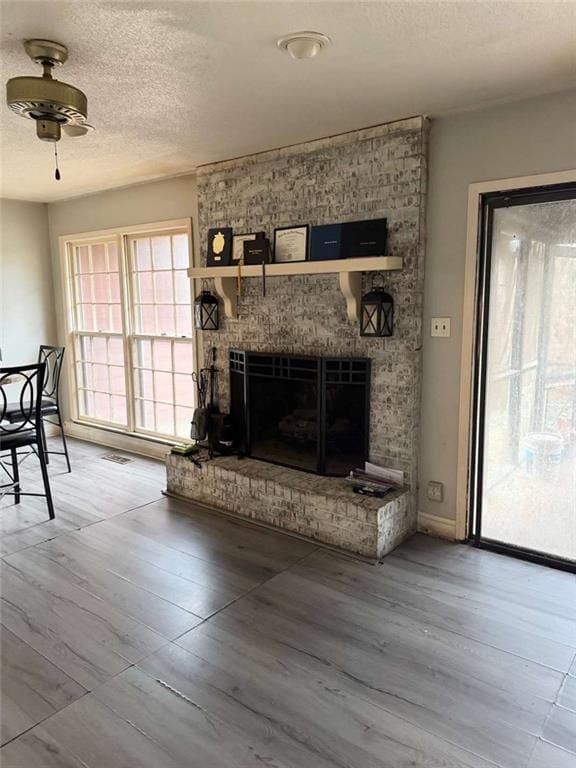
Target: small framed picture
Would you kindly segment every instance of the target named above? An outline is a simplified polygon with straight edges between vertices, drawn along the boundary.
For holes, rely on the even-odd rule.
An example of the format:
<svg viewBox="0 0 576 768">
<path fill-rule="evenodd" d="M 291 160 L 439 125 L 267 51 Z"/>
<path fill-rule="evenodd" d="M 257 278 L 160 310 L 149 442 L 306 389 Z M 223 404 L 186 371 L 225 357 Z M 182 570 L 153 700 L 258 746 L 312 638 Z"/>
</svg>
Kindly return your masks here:
<svg viewBox="0 0 576 768">
<path fill-rule="evenodd" d="M 232 257 L 231 263 L 234 267 L 243 262 L 244 255 L 244 242 L 263 239 L 265 236 L 265 232 L 255 232 L 250 233 L 238 234 L 233 236 Z"/>
<path fill-rule="evenodd" d="M 276 263 L 305 261 L 308 255 L 309 225 L 302 225 L 300 226 L 276 228 L 274 232 L 274 260 Z"/>
<path fill-rule="evenodd" d="M 227 227 L 209 229 L 208 234 L 207 266 L 211 267 L 216 266 L 229 266 L 230 264 L 232 249 L 232 228 Z"/>
</svg>

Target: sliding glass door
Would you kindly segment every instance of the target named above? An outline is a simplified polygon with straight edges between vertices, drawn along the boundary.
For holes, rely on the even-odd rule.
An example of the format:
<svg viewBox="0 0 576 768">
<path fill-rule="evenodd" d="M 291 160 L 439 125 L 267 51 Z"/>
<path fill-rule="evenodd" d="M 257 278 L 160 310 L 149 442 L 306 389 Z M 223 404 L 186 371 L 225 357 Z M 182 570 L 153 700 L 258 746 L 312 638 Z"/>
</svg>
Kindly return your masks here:
<svg viewBox="0 0 576 768">
<path fill-rule="evenodd" d="M 487 196 L 483 204 L 482 259 L 478 321 L 478 359 L 475 400 L 475 449 L 472 484 L 474 509 L 473 534 L 477 542 L 556 560 L 576 561 L 576 188 L 563 188 L 524 191 Z"/>
</svg>

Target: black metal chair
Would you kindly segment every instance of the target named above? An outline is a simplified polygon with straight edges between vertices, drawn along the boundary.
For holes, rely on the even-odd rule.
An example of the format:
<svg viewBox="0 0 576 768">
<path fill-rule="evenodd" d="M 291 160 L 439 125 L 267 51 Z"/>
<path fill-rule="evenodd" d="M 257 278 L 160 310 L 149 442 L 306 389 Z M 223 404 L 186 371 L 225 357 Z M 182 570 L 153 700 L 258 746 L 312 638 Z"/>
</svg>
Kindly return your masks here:
<svg viewBox="0 0 576 768">
<path fill-rule="evenodd" d="M 11 459 L 11 471 L 9 471 L 5 463 L 0 460 L 0 464 L 12 482 L 0 486 L 0 496 L 7 495 L 14 496 L 16 505 L 20 503 L 21 496 L 46 496 L 50 520 L 55 517 L 43 444 L 42 428 L 42 401 L 46 363 L 42 362 L 26 366 L 0 367 L 0 452 L 9 451 Z M 18 450 L 25 447 L 35 448 L 39 459 L 45 493 L 21 492 L 18 459 Z M 10 405 L 10 419 L 5 418 L 8 406 L 5 388 L 8 384 L 21 386 L 18 403 Z"/>
<path fill-rule="evenodd" d="M 71 473 L 71 466 L 62 422 L 59 399 L 59 387 L 65 347 L 61 347 L 46 345 L 40 345 L 38 362 L 46 364 L 46 370 L 43 388 L 41 408 L 42 421 L 41 425 L 42 445 L 47 465 L 49 463 L 49 455 L 64 455 L 67 463 L 67 471 Z M 48 450 L 44 424 L 45 422 L 59 427 L 64 451 Z M 5 417 L 9 422 L 18 421 L 19 416 L 17 404 L 10 404 L 7 408 Z M 47 417 L 56 417 L 57 422 L 51 420 Z"/>
</svg>

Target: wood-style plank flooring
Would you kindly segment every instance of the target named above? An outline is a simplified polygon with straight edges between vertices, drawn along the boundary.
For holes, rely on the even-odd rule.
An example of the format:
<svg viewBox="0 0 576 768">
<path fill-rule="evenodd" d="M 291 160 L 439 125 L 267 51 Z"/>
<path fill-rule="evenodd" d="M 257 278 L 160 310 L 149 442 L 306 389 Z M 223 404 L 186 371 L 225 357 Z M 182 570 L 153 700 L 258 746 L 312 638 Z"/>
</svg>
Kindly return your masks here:
<svg viewBox="0 0 576 768">
<path fill-rule="evenodd" d="M 193 509 L 163 497 L 164 465 L 139 457 L 122 466 L 101 459 L 112 450 L 76 441 L 72 445 L 73 473 L 64 475 L 62 461 L 55 457 L 49 467 L 58 518 L 49 522 L 42 499 L 26 500 L 17 508 L 6 498 L 0 502 L 2 659 L 0 764 L 5 768 L 503 768 L 570 768 L 576 765 L 576 577 L 467 547 L 417 536 L 374 567 L 280 534 Z M 36 490 L 40 473 L 31 458 L 22 467 L 23 487 Z"/>
</svg>

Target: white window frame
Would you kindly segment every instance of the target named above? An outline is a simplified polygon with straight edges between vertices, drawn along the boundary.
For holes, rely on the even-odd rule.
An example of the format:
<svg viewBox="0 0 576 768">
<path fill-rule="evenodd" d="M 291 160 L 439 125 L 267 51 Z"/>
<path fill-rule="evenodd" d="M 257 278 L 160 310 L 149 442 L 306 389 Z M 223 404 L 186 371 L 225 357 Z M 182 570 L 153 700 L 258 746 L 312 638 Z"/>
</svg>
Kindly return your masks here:
<svg viewBox="0 0 576 768">
<path fill-rule="evenodd" d="M 187 233 L 190 268 L 194 266 L 195 257 L 193 243 L 192 219 L 186 218 L 66 235 L 59 237 L 60 269 L 64 308 L 63 327 L 64 338 L 60 342 L 71 351 L 64 358 L 68 384 L 66 393 L 67 417 L 67 430 L 70 434 L 89 439 L 100 439 L 98 433 L 115 433 L 126 438 L 148 441 L 164 445 L 173 443 L 175 439 L 136 429 L 134 421 L 135 400 L 133 383 L 132 346 L 134 337 L 142 338 L 143 334 L 135 334 L 130 293 L 133 289 L 133 279 L 130 269 L 129 239 L 132 237 L 169 234 L 176 230 Z M 74 346 L 76 337 L 83 334 L 93 336 L 113 336 L 123 338 L 126 378 L 127 428 L 80 415 L 78 407 L 78 382 L 76 372 L 76 354 Z M 74 315 L 76 311 L 76 291 L 71 261 L 74 247 L 79 245 L 116 240 L 121 280 L 121 303 L 124 332 L 85 332 L 77 330 Z M 189 280 L 192 321 L 193 371 L 197 371 L 200 357 L 199 338 L 194 326 L 193 303 L 195 292 L 194 279 Z M 119 447 L 129 444 L 121 439 L 108 441 Z M 150 336 L 154 338 L 173 340 L 172 336 Z M 190 387 L 194 386 L 191 378 Z"/>
</svg>

